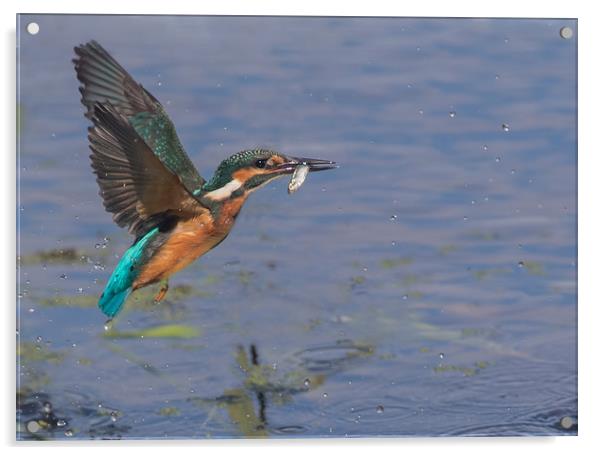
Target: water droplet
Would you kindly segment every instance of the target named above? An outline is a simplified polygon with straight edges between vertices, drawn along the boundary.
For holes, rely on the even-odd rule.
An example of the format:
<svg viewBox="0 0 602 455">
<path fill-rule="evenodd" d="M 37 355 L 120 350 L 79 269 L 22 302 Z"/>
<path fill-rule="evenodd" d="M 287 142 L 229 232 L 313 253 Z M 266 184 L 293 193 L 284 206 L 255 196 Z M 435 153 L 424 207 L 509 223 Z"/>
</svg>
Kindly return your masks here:
<svg viewBox="0 0 602 455">
<path fill-rule="evenodd" d="M 516 170 L 515 169 L 511 169 L 511 174 L 513 174 L 513 176 L 516 172 Z"/>
<path fill-rule="evenodd" d="M 504 123 L 503 125 L 502 123 L 502 128 L 504 132 L 508 132 L 510 130 L 510 126 L 508 124 Z"/>
<path fill-rule="evenodd" d="M 158 82 L 157 83 L 157 84 L 159 87 L 162 86 L 162 82 L 160 81 Z"/>
<path fill-rule="evenodd" d="M 35 311 L 35 309 L 33 308 L 29 308 L 28 311 L 30 313 L 34 313 Z"/>
<path fill-rule="evenodd" d="M 57 419 L 56 426 L 60 428 L 61 427 L 63 427 L 67 425 L 67 422 L 65 420 L 61 419 L 59 419 L 58 421 Z"/>
<path fill-rule="evenodd" d="M 455 118 L 456 114 L 456 112 L 454 111 L 450 111 L 449 113 L 449 117 L 451 118 Z"/>
<path fill-rule="evenodd" d="M 518 267 L 520 267 L 520 268 L 524 267 L 524 263 L 523 261 L 519 261 L 518 263 Z"/>
<path fill-rule="evenodd" d="M 36 339 L 37 344 L 38 343 L 41 343 L 42 341 L 42 337 L 40 336 L 39 335 Z"/>
<path fill-rule="evenodd" d="M 66 430 L 64 434 L 66 435 L 64 436 L 71 437 L 73 436 L 73 431 L 71 430 Z"/>
<path fill-rule="evenodd" d="M 498 74 L 496 74 L 495 77 L 496 80 L 499 80 L 500 79 L 500 75 Z"/>
<path fill-rule="evenodd" d="M 423 109 L 419 109 L 418 111 L 419 115 L 423 115 L 424 114 L 424 110 Z"/>
<path fill-rule="evenodd" d="M 475 205 L 476 203 L 476 201 L 475 200 L 471 200 L 471 205 Z"/>
<path fill-rule="evenodd" d="M 45 402 L 43 405 L 43 412 L 47 414 L 50 414 L 52 411 L 52 406 L 50 402 Z"/>
<path fill-rule="evenodd" d="M 501 162 L 501 156 L 500 158 L 499 156 L 495 158 L 495 160 L 497 163 Z"/>
<path fill-rule="evenodd" d="M 309 387 L 311 384 L 311 380 L 308 378 L 307 377 L 304 381 L 304 385 L 305 387 Z"/>
<path fill-rule="evenodd" d="M 67 275 L 66 274 L 62 274 L 58 277 L 61 279 L 67 279 Z"/>
<path fill-rule="evenodd" d="M 442 359 L 445 357 L 445 354 L 442 352 L 439 353 L 439 358 Z"/>
<path fill-rule="evenodd" d="M 328 394 L 325 392 L 322 394 L 323 398 L 328 398 Z"/>
<path fill-rule="evenodd" d="M 406 294 L 405 293 L 402 297 L 403 300 L 407 300 L 408 299 L 408 295 Z"/>
<path fill-rule="evenodd" d="M 394 246 L 396 246 L 396 241 L 391 241 L 391 245 Z"/>
<path fill-rule="evenodd" d="M 484 151 L 488 151 L 488 147 L 486 144 L 482 146 L 482 150 Z"/>
<path fill-rule="evenodd" d="M 506 37 L 504 40 L 504 44 L 505 42 L 507 44 L 509 41 L 508 37 L 507 39 Z"/>
<path fill-rule="evenodd" d="M 98 243 L 95 244 L 95 249 L 105 249 L 110 241 L 110 238 L 106 237 L 104 237 L 102 241 Z"/>
<path fill-rule="evenodd" d="M 110 417 L 112 422 L 116 422 L 117 420 L 117 416 L 118 416 L 117 412 L 114 411 L 110 413 Z"/>
<path fill-rule="evenodd" d="M 464 216 L 463 219 L 465 221 L 467 221 L 469 219 L 468 216 Z"/>
<path fill-rule="evenodd" d="M 384 412 L 384 406 L 380 405 L 379 404 L 376 408 L 376 412 L 380 414 Z"/>
<path fill-rule="evenodd" d="M 397 219 L 397 215 L 393 214 L 395 215 L 391 215 L 390 217 L 390 221 L 395 221 Z"/>
</svg>

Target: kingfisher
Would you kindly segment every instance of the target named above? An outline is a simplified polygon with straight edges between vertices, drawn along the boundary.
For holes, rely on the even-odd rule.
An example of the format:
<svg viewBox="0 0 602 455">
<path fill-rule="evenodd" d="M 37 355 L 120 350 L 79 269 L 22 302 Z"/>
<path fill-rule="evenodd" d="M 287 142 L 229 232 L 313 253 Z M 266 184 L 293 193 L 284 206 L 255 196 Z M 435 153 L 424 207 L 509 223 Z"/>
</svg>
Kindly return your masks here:
<svg viewBox="0 0 602 455">
<path fill-rule="evenodd" d="M 98 302 L 99 309 L 111 319 L 119 313 L 128 297 L 133 291 L 155 283 L 162 283 L 154 301 L 161 301 L 167 292 L 169 277 L 217 246 L 228 236 L 242 207 L 250 194 L 274 179 L 295 173 L 297 169 L 313 172 L 336 168 L 335 162 L 327 160 L 294 157 L 264 148 L 244 150 L 223 160 L 208 181 L 201 177 L 182 146 L 172 122 L 160 102 L 138 82 L 95 40 L 74 48 L 76 56 L 73 60 L 86 117 L 93 123 L 88 129 L 91 164 L 106 211 L 110 212 L 116 225 L 127 228 L 135 238 L 131 247 L 126 250 L 110 277 Z"/>
</svg>

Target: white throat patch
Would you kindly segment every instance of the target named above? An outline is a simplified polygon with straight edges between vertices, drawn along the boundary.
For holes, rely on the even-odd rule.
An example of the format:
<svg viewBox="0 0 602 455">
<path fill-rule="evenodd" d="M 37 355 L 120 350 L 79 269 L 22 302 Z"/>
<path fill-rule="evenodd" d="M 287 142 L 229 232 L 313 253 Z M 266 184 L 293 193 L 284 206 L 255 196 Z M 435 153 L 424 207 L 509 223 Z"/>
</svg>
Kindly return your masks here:
<svg viewBox="0 0 602 455">
<path fill-rule="evenodd" d="M 222 187 L 212 191 L 205 194 L 205 197 L 215 201 L 221 201 L 229 198 L 233 192 L 237 190 L 242 186 L 242 182 L 236 179 L 235 178 Z"/>
</svg>

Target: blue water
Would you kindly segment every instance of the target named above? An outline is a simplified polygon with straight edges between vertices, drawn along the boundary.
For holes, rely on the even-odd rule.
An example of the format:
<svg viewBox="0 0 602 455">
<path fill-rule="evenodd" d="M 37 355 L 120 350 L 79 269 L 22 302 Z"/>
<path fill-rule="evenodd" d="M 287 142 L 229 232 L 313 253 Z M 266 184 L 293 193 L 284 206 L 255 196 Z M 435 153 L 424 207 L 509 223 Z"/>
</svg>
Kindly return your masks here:
<svg viewBox="0 0 602 455">
<path fill-rule="evenodd" d="M 24 15 L 18 20 L 20 151 L 18 160 L 19 208 L 18 388 L 18 439 L 289 437 L 492 435 L 560 435 L 577 433 L 576 295 L 576 24 L 575 20 L 196 17 Z M 336 160 L 340 169 L 311 175 L 298 193 L 288 196 L 285 181 L 275 182 L 250 197 L 227 241 L 173 278 L 166 302 L 154 306 L 148 294 L 130 300 L 111 330 L 138 334 L 128 338 L 113 336 L 95 302 L 118 259 L 132 240 L 103 209 L 88 157 L 86 127 L 72 64 L 73 46 L 95 38 L 165 105 L 198 172 L 207 178 L 222 159 L 242 149 L 266 145 L 287 154 Z M 168 325 L 186 326 L 188 337 L 139 336 L 141 330 Z M 40 33 L 31 37 L 24 29 L 31 20 L 40 24 Z M 558 31 L 566 25 L 574 30 L 573 39 L 563 39 Z M 60 252 L 72 258 L 53 261 L 48 254 Z"/>
</svg>

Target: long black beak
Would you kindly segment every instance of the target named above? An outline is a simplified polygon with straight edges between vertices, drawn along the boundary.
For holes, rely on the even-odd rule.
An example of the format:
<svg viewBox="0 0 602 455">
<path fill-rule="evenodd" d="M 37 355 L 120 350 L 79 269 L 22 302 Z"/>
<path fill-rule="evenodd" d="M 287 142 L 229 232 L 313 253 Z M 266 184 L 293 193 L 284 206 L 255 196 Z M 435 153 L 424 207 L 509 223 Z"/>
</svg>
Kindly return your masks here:
<svg viewBox="0 0 602 455">
<path fill-rule="evenodd" d="M 334 161 L 308 158 L 290 157 L 290 160 L 278 167 L 287 173 L 292 173 L 297 166 L 304 165 L 308 166 L 310 172 L 314 172 L 331 169 L 334 169 L 338 167 Z"/>
</svg>

